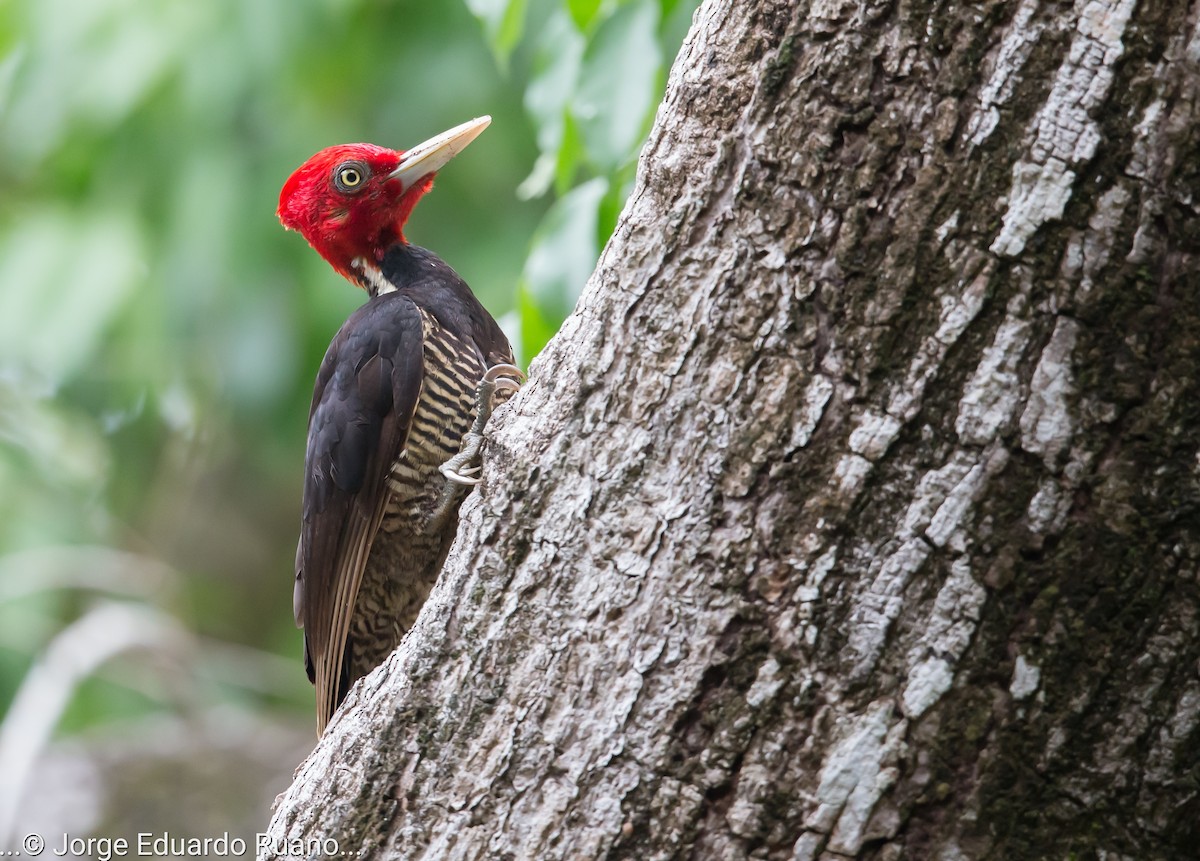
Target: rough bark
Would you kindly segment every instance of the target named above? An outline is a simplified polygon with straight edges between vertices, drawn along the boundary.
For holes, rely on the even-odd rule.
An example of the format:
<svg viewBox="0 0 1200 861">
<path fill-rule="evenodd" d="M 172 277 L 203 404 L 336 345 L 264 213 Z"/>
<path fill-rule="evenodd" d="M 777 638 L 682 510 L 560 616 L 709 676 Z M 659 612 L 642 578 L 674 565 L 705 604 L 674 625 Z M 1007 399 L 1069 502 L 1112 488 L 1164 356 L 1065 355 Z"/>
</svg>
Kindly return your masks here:
<svg viewBox="0 0 1200 861">
<path fill-rule="evenodd" d="M 1189 857 L 1200 837 L 1200 634 L 1197 629 L 1200 546 L 1200 329 L 1197 113 L 1200 3 L 1117 0 L 1003 3 L 712 0 L 703 6 L 675 68 L 628 207 L 575 314 L 533 367 L 525 390 L 496 416 L 483 485 L 469 498 L 455 551 L 415 630 L 388 663 L 358 687 L 282 800 L 270 830 L 275 841 L 334 838 L 341 851 L 393 858 L 1163 859 Z"/>
</svg>

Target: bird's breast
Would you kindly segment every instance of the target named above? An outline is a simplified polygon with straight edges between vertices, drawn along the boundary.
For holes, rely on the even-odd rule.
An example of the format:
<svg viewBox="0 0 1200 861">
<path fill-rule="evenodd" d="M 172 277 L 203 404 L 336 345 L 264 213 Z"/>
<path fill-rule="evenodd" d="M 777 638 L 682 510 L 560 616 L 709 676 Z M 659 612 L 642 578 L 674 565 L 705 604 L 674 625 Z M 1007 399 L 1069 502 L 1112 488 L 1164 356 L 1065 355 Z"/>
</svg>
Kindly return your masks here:
<svg viewBox="0 0 1200 861">
<path fill-rule="evenodd" d="M 472 342 L 439 324 L 435 318 L 422 308 L 423 354 L 423 375 L 421 388 L 405 445 L 391 466 L 387 482 L 390 495 L 381 528 L 385 532 L 408 531 L 419 537 L 441 498 L 446 481 L 438 468 L 460 450 L 463 436 L 469 429 L 474 419 L 477 384 L 486 370 L 483 358 Z"/>
</svg>

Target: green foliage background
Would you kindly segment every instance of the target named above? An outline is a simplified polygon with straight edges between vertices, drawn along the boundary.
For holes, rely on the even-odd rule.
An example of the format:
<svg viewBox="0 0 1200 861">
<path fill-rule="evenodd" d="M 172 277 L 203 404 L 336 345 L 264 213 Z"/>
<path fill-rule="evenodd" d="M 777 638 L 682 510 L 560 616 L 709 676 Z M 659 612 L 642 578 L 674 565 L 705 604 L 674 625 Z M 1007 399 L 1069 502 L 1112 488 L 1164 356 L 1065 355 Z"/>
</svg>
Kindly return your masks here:
<svg viewBox="0 0 1200 861">
<path fill-rule="evenodd" d="M 119 637 L 96 638 L 89 666 L 68 681 L 65 713 L 43 716 L 59 737 L 180 710 L 180 700 L 267 712 L 308 726 L 312 701 L 289 608 L 307 406 L 316 367 L 335 328 L 364 299 L 274 218 L 278 190 L 289 172 L 319 147 L 361 139 L 403 148 L 471 117 L 489 112 L 494 125 L 444 172 L 411 221 L 409 236 L 450 261 L 510 331 L 526 360 L 540 349 L 572 307 L 630 188 L 638 151 L 664 87 L 666 68 L 690 22 L 695 0 L 473 0 L 443 3 L 355 0 L 0 0 L 0 645 L 0 703 L 5 713 L 37 662 L 51 666 L 55 644 L 105 607 L 129 612 L 128 639 L 176 654 L 168 667 L 127 652 Z"/>
</svg>

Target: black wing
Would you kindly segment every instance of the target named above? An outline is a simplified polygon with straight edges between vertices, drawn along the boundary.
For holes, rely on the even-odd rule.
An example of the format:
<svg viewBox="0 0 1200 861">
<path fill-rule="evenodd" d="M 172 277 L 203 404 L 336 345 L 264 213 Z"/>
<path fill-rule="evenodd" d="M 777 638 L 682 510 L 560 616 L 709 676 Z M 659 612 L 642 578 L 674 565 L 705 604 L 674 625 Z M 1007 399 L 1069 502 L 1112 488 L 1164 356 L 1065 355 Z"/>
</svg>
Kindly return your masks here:
<svg viewBox="0 0 1200 861">
<path fill-rule="evenodd" d="M 297 621 L 305 630 L 305 665 L 316 688 L 318 731 L 322 731 L 345 692 L 344 656 L 350 622 L 368 556 L 386 504 L 388 471 L 406 442 L 423 378 L 422 326 L 419 311 L 407 297 L 387 293 L 368 302 L 347 320 L 329 347 L 317 376 L 309 422 L 301 533 L 297 556 L 294 608 Z"/>
</svg>

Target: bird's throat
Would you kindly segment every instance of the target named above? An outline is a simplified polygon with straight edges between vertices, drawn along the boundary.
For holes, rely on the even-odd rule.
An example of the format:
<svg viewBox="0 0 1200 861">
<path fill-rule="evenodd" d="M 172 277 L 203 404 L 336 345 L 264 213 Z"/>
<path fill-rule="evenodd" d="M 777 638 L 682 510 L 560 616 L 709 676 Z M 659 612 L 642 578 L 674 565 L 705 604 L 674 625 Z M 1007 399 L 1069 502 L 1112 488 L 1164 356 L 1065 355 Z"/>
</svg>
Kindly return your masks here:
<svg viewBox="0 0 1200 861">
<path fill-rule="evenodd" d="M 351 266 L 360 285 L 373 297 L 397 291 L 397 286 L 385 276 L 380 268 L 362 257 L 357 257 L 352 260 Z"/>
</svg>

